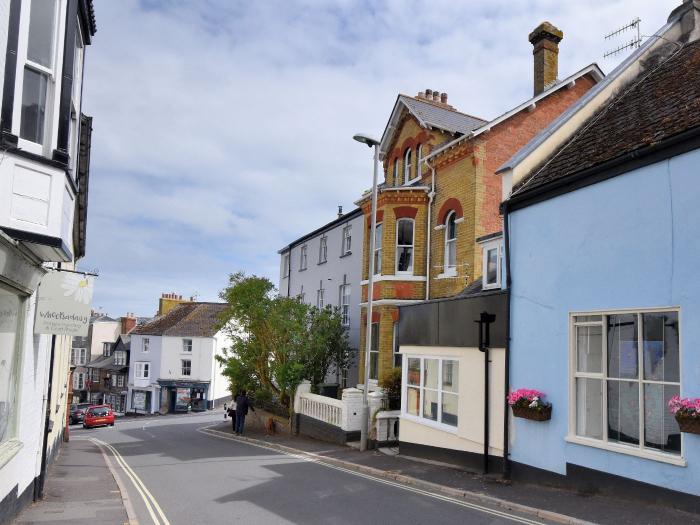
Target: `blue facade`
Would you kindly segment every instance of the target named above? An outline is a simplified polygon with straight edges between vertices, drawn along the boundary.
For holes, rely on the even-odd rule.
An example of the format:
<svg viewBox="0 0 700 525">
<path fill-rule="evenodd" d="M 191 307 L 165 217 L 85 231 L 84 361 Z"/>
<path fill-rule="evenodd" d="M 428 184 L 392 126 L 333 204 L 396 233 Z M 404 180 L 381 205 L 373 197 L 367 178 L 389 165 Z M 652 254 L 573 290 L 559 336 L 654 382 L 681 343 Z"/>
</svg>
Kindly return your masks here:
<svg viewBox="0 0 700 525">
<path fill-rule="evenodd" d="M 573 312 L 672 307 L 680 307 L 680 392 L 683 397 L 700 397 L 700 151 L 696 150 L 512 212 L 510 218 L 510 264 L 512 280 L 511 333 L 511 388 L 534 388 L 545 392 L 553 405 L 552 419 L 546 423 L 512 418 L 511 447 L 512 461 L 563 474 L 568 463 L 700 496 L 700 436 L 682 433 L 683 466 L 568 442 L 566 438 L 569 432 L 570 342 L 569 313 Z"/>
</svg>

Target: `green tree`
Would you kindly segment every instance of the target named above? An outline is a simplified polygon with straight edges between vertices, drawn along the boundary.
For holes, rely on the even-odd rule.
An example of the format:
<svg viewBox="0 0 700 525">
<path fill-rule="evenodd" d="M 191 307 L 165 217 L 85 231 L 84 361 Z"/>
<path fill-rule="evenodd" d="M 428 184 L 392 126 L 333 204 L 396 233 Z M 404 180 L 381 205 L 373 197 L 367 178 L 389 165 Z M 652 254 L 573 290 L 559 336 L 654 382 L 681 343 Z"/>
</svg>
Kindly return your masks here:
<svg viewBox="0 0 700 525">
<path fill-rule="evenodd" d="M 339 374 L 343 370 L 351 365 L 352 355 L 348 340 L 347 331 L 342 324 L 342 316 L 339 308 L 328 306 L 322 309 L 310 308 L 308 317 L 309 335 L 308 341 L 304 348 L 303 359 L 305 376 L 311 383 L 314 392 L 318 384 L 323 382 L 329 371 L 334 371 Z"/>
</svg>

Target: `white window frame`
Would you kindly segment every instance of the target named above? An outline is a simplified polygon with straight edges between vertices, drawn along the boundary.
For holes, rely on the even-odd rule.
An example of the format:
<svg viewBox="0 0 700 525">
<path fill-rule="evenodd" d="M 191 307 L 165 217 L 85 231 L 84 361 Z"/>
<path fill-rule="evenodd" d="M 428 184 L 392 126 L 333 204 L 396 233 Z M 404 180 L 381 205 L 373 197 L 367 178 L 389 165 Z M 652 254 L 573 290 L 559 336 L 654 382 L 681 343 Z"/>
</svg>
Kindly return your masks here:
<svg viewBox="0 0 700 525">
<path fill-rule="evenodd" d="M 126 353 L 123 349 L 118 351 L 113 352 L 114 360 L 114 364 L 118 366 L 126 366 Z"/>
<path fill-rule="evenodd" d="M 135 379 L 141 379 L 141 380 L 150 378 L 150 362 L 146 362 L 140 361 L 142 362 L 134 362 L 134 375 Z"/>
<path fill-rule="evenodd" d="M 111 347 L 112 343 L 110 342 L 103 342 L 103 356 L 108 357 L 110 356 L 112 351 Z"/>
<path fill-rule="evenodd" d="M 150 342 L 150 338 L 146 337 L 145 336 L 142 340 L 142 349 L 143 353 L 147 353 L 149 352 Z"/>
<path fill-rule="evenodd" d="M 422 166 L 423 148 L 423 144 L 419 144 L 417 149 L 416 156 L 416 176 L 413 180 L 422 178 Z"/>
<path fill-rule="evenodd" d="M 52 63 L 50 67 L 31 61 L 28 56 L 29 33 L 31 13 L 31 5 L 28 1 L 27 6 L 21 10 L 17 56 L 17 66 L 15 82 L 15 106 L 13 110 L 13 131 L 18 138 L 18 145 L 21 149 L 39 155 L 48 156 L 54 147 L 55 130 L 57 123 L 56 115 L 58 110 L 58 93 L 57 80 L 60 76 L 57 69 L 62 66 L 61 58 L 65 43 L 61 37 L 65 31 L 65 2 L 54 0 L 54 8 L 52 45 Z M 43 139 L 41 144 L 21 137 L 22 104 L 24 92 L 24 75 L 25 67 L 47 77 L 46 100 L 44 120 Z"/>
<path fill-rule="evenodd" d="M 402 357 L 398 343 L 398 329 L 399 325 L 398 321 L 393 323 L 392 334 L 392 362 L 394 367 L 402 367 Z"/>
<path fill-rule="evenodd" d="M 503 246 L 502 237 L 482 244 L 482 287 L 484 290 L 501 288 L 502 284 L 502 268 Z M 488 283 L 488 255 L 492 250 L 497 250 L 497 278 L 495 283 Z"/>
<path fill-rule="evenodd" d="M 193 341 L 191 338 L 183 338 L 182 341 L 182 349 L 183 353 L 186 353 L 190 354 L 192 353 Z"/>
<path fill-rule="evenodd" d="M 289 252 L 285 254 L 284 253 L 282 262 L 283 266 L 283 278 L 288 278 L 290 274 L 290 256 Z"/>
<path fill-rule="evenodd" d="M 370 369 L 368 372 L 368 377 L 370 382 L 377 382 L 379 378 L 379 367 L 380 351 L 381 333 L 380 328 L 381 326 L 379 322 L 372 322 L 370 325 L 370 357 L 369 361 L 370 365 Z M 375 353 L 377 357 L 376 373 L 376 377 L 372 377 L 372 366 L 371 368 L 372 356 Z M 374 340 L 375 326 L 377 335 L 376 340 L 376 348 L 374 348 Z"/>
<path fill-rule="evenodd" d="M 319 259 L 318 263 L 321 264 L 327 262 L 327 239 L 328 239 L 326 235 L 322 235 L 320 238 L 319 247 Z"/>
<path fill-rule="evenodd" d="M 679 326 L 679 379 L 683 378 L 683 350 L 681 328 L 681 312 L 679 307 L 661 307 L 657 308 L 646 308 L 569 312 L 569 414 L 567 442 L 681 466 L 687 466 L 684 456 L 685 446 L 685 436 L 681 431 L 681 450 L 679 455 L 644 447 L 644 400 L 643 385 L 648 384 L 665 384 L 678 385 L 682 396 L 682 382 L 663 382 L 644 379 L 643 330 L 641 314 L 673 312 L 677 313 Z M 608 442 L 608 404 L 607 383 L 608 379 L 607 360 L 607 315 L 635 314 L 639 316 L 637 329 L 638 333 L 638 380 L 630 379 L 631 382 L 638 382 L 640 386 L 639 403 L 639 445 L 614 442 Z M 577 417 L 576 378 L 590 378 L 602 381 L 602 413 L 603 435 L 602 439 L 576 435 L 576 421 Z M 576 326 L 602 326 L 601 373 L 577 372 Z M 574 321 L 577 316 L 601 316 L 601 321 Z"/>
<path fill-rule="evenodd" d="M 395 274 L 400 275 L 414 275 L 415 257 L 415 221 L 413 218 L 403 217 L 396 220 L 396 228 L 395 243 L 396 247 L 395 256 Z M 404 221 L 409 221 L 412 225 L 412 235 L 411 244 L 405 244 L 399 245 L 398 241 L 399 229 L 399 224 Z M 399 271 L 399 252 L 405 248 L 410 248 L 411 252 L 411 262 L 408 270 Z"/>
<path fill-rule="evenodd" d="M 442 384 L 443 380 L 443 365 L 444 361 L 452 361 L 457 363 L 459 370 L 463 366 L 459 358 L 454 356 L 442 356 L 407 354 L 403 354 L 402 371 L 402 398 L 401 417 L 418 423 L 436 428 L 450 433 L 457 434 L 461 420 L 460 415 L 461 398 L 462 394 L 459 390 L 459 371 L 456 380 L 458 387 L 458 392 L 446 392 L 449 394 L 457 396 L 457 412 L 458 422 L 456 426 L 442 422 L 442 401 L 445 391 Z M 407 400 L 408 380 L 408 359 L 420 359 L 420 379 L 419 383 L 420 399 L 419 414 L 418 416 L 408 413 L 406 404 Z M 426 388 L 431 391 L 437 391 L 438 395 L 437 400 L 437 405 L 438 411 L 437 420 L 428 419 L 423 417 L 424 397 L 424 392 Z M 424 380 L 425 360 L 438 360 L 438 382 L 437 389 L 424 387 Z M 410 388 L 417 388 L 414 384 Z"/>
<path fill-rule="evenodd" d="M 111 387 L 116 387 L 117 385 L 117 374 L 112 373 L 110 377 L 110 383 Z"/>
<path fill-rule="evenodd" d="M 347 255 L 351 253 L 352 233 L 352 225 L 348 224 L 343 229 L 343 236 L 342 255 Z"/>
<path fill-rule="evenodd" d="M 181 359 L 181 375 L 184 377 L 191 377 L 192 373 L 192 360 L 190 359 Z M 187 369 L 187 374 L 186 372 Z"/>
<path fill-rule="evenodd" d="M 74 379 L 73 386 L 74 390 L 84 390 L 85 388 L 85 374 L 82 372 L 76 372 L 74 375 Z"/>
<path fill-rule="evenodd" d="M 394 181 L 394 186 L 399 186 L 401 185 L 400 168 L 399 158 L 398 157 L 394 159 L 393 171 Z"/>
<path fill-rule="evenodd" d="M 303 271 L 307 269 L 308 255 L 308 247 L 306 244 L 300 247 L 300 266 L 299 271 Z"/>
<path fill-rule="evenodd" d="M 325 304 L 324 298 L 325 294 L 325 290 L 322 286 L 322 282 L 320 287 L 317 291 L 317 299 L 316 304 L 317 308 L 322 309 L 324 308 Z"/>
<path fill-rule="evenodd" d="M 375 229 L 374 236 L 375 234 L 374 267 L 374 275 L 381 275 L 382 269 L 382 261 L 383 239 L 383 223 L 381 222 L 375 225 Z"/>
<path fill-rule="evenodd" d="M 340 286 L 340 298 L 341 320 L 342 325 L 346 327 L 350 325 L 350 307 L 351 289 L 351 285 L 346 283 Z"/>
<path fill-rule="evenodd" d="M 450 211 L 446 217 L 445 222 L 444 245 L 444 260 L 443 275 L 457 275 L 457 230 L 458 224 L 456 221 L 456 211 Z M 450 220 L 454 220 L 454 238 L 450 239 L 449 236 L 450 225 Z M 454 264 L 450 264 L 449 259 L 449 251 L 451 247 L 453 249 L 454 257 Z"/>
<path fill-rule="evenodd" d="M 72 351 L 73 352 L 72 361 L 73 365 L 80 366 L 85 366 L 87 361 L 86 359 L 87 353 L 87 348 L 73 348 Z"/>
<path fill-rule="evenodd" d="M 407 184 L 413 180 L 411 176 L 412 149 L 408 147 L 404 153 L 403 162 L 403 183 Z"/>
<path fill-rule="evenodd" d="M 118 375 L 117 376 L 117 385 L 116 385 L 118 388 L 123 387 L 125 382 L 124 379 L 124 375 L 120 374 Z"/>
</svg>

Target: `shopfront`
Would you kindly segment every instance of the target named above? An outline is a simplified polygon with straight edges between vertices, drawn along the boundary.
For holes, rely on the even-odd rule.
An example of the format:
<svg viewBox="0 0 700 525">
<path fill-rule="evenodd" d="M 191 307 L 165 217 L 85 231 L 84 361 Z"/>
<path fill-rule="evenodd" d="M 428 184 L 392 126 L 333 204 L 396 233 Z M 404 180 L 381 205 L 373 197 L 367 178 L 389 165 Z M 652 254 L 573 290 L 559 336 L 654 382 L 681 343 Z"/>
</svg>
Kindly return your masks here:
<svg viewBox="0 0 700 525">
<path fill-rule="evenodd" d="M 207 409 L 207 405 L 209 386 L 208 382 L 161 381 L 160 381 L 161 390 L 161 412 L 178 412 L 203 411 Z"/>
</svg>

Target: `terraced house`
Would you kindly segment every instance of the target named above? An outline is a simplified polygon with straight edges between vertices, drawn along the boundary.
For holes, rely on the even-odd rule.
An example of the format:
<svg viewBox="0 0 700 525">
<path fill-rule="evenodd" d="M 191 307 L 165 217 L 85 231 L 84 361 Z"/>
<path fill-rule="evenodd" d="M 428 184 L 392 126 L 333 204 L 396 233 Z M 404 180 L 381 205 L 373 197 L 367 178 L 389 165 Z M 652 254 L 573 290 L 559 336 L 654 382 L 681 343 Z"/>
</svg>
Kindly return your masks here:
<svg viewBox="0 0 700 525">
<path fill-rule="evenodd" d="M 364 236 L 362 296 L 363 315 L 361 341 L 365 340 L 367 288 L 369 256 L 375 259 L 371 349 L 369 378 L 371 389 L 386 370 L 401 364 L 398 337 L 399 307 L 429 300 L 454 296 L 471 286 L 499 288 L 500 282 L 501 180 L 494 171 L 567 108 L 604 77 L 594 63 L 562 80 L 558 79 L 558 45 L 564 34 L 546 21 L 529 34 L 534 56 L 534 96 L 491 121 L 458 111 L 448 103 L 448 94 L 428 89 L 414 97 L 405 95 L 398 96 L 381 139 L 380 154 L 384 169 L 384 180 L 378 191 L 376 246 L 373 254 L 369 254 L 370 234 Z M 366 232 L 371 228 L 371 195 L 368 191 L 357 203 L 364 211 Z M 361 355 L 361 378 L 364 359 Z"/>
</svg>

